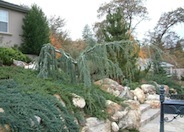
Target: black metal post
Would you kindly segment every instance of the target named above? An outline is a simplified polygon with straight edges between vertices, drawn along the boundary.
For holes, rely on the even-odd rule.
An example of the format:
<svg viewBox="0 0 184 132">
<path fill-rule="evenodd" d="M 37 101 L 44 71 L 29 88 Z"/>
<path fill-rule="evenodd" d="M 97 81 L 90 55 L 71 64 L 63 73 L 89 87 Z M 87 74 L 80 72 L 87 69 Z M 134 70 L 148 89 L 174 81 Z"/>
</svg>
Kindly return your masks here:
<svg viewBox="0 0 184 132">
<path fill-rule="evenodd" d="M 160 89 L 160 132 L 164 132 L 164 110 L 163 103 L 165 99 L 164 92 L 165 92 L 164 87 L 165 86 L 161 86 Z"/>
</svg>

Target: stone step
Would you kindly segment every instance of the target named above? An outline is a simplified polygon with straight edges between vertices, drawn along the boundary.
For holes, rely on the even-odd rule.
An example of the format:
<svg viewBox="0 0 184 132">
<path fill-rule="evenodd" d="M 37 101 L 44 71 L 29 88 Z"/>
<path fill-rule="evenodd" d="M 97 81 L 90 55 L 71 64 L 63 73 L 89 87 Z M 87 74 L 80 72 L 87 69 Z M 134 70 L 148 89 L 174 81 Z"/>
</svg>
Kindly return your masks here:
<svg viewBox="0 0 184 132">
<path fill-rule="evenodd" d="M 140 108 L 141 114 L 145 112 L 146 111 L 152 107 L 148 104 L 140 104 Z"/>
<path fill-rule="evenodd" d="M 159 116 L 160 114 L 160 109 L 154 109 L 150 108 L 148 109 L 141 114 L 141 120 L 140 125 L 143 126 L 148 123 L 152 120 Z"/>
</svg>

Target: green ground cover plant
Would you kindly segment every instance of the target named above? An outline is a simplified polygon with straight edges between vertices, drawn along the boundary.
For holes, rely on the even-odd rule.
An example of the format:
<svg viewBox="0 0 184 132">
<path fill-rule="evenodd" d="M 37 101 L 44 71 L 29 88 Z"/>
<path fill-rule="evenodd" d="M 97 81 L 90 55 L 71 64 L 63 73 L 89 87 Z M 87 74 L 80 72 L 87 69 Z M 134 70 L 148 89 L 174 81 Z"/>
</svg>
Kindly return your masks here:
<svg viewBox="0 0 184 132">
<path fill-rule="evenodd" d="M 13 132 L 14 131 L 42 131 L 56 131 L 58 130 L 63 132 L 66 131 L 79 131 L 79 127 L 74 121 L 75 118 L 82 122 L 84 121 L 85 116 L 94 116 L 103 119 L 107 117 L 105 102 L 107 100 L 111 100 L 115 102 L 121 103 L 123 100 L 115 97 L 101 90 L 97 86 L 92 86 L 89 88 L 84 87 L 84 85 L 80 84 L 76 85 L 70 84 L 69 85 L 65 82 L 59 79 L 56 80 L 51 78 L 43 79 L 37 77 L 38 71 L 26 70 L 22 68 L 12 66 L 8 67 L 4 66 L 5 67 L 0 67 L 0 101 L 0 107 L 4 109 L 5 113 L 0 113 L 0 124 L 9 124 Z M 71 93 L 74 93 L 78 95 L 83 97 L 86 101 L 86 107 L 82 110 L 73 106 L 72 101 L 72 97 Z M 53 95 L 55 94 L 59 94 L 66 104 L 66 107 L 63 107 Z M 40 124 L 36 120 L 35 116 L 39 116 L 42 120 Z"/>
</svg>

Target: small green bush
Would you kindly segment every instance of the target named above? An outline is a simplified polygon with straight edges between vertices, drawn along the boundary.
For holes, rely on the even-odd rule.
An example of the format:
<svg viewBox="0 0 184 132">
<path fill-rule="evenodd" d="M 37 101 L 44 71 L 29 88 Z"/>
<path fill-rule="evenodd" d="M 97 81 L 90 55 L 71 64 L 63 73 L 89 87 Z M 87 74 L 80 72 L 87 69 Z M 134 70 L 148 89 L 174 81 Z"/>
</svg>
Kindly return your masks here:
<svg viewBox="0 0 184 132">
<path fill-rule="evenodd" d="M 149 83 L 155 82 L 159 84 L 166 85 L 167 85 L 171 88 L 172 88 L 176 89 L 178 93 L 184 93 L 184 91 L 182 87 L 180 87 L 182 86 L 178 84 L 173 77 L 168 77 L 167 75 L 163 74 L 153 74 L 155 75 L 151 74 L 149 75 L 145 78 L 148 82 Z M 157 90 L 159 90 L 158 88 Z"/>
<path fill-rule="evenodd" d="M 13 64 L 13 59 L 22 61 L 26 62 L 30 62 L 30 59 L 25 55 L 19 51 L 15 49 L 11 48 L 0 47 L 0 60 L 2 61 L 3 65 L 9 65 Z"/>
</svg>

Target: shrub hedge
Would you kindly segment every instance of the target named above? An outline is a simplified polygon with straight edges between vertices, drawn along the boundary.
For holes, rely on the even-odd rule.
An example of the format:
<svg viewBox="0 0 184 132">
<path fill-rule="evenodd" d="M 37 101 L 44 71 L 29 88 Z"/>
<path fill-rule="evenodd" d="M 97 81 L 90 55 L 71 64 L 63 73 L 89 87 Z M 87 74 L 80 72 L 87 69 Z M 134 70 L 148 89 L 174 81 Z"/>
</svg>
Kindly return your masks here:
<svg viewBox="0 0 184 132">
<path fill-rule="evenodd" d="M 29 58 L 21 52 L 16 49 L 12 48 L 10 48 L 0 47 L 0 61 L 1 61 L 3 65 L 9 65 L 13 64 L 13 59 L 22 61 L 26 62 L 30 62 L 31 61 L 30 58 Z"/>
</svg>

